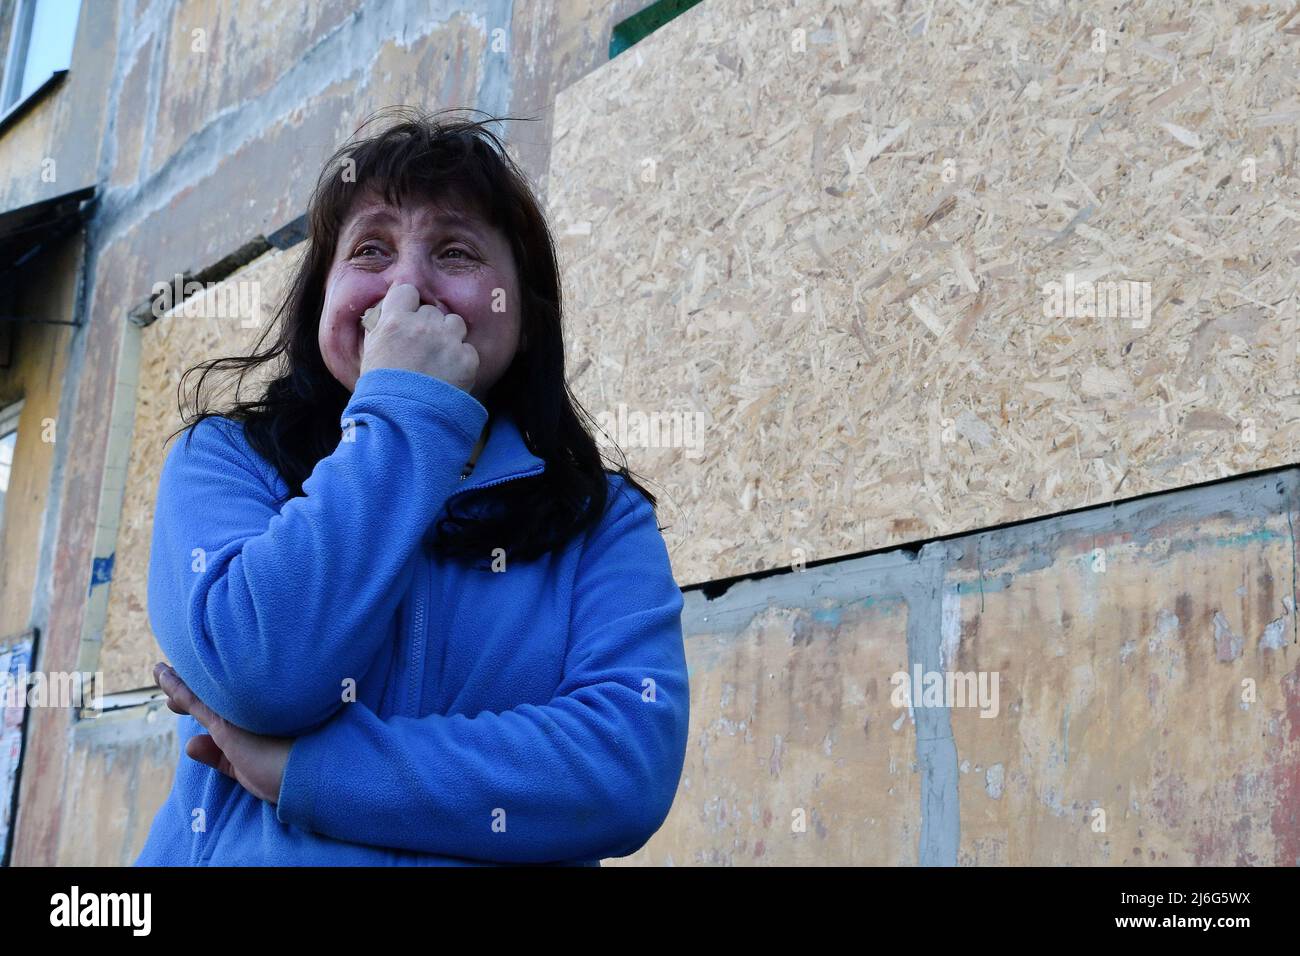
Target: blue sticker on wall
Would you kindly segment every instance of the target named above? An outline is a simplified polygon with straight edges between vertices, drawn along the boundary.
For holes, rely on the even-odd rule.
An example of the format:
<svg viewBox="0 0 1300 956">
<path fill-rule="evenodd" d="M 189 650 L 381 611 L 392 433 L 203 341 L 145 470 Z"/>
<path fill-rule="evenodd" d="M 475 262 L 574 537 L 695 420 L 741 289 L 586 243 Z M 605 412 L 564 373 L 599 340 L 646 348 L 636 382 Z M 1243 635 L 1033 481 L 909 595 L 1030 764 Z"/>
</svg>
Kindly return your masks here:
<svg viewBox="0 0 1300 956">
<path fill-rule="evenodd" d="M 115 554 L 102 558 L 94 558 L 90 587 L 88 593 L 92 593 L 95 585 L 108 583 L 112 577 Z"/>
</svg>

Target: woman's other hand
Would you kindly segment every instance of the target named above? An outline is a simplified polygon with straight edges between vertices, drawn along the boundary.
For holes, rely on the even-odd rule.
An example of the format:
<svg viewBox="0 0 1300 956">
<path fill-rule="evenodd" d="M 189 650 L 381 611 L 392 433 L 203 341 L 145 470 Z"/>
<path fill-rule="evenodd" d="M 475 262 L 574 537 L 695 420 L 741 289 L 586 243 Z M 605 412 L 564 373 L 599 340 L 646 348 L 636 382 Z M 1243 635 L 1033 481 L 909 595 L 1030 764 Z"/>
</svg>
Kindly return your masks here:
<svg viewBox="0 0 1300 956">
<path fill-rule="evenodd" d="M 186 755 L 234 779 L 254 795 L 273 804 L 277 802 L 293 739 L 253 734 L 230 723 L 207 707 L 167 664 L 159 662 L 154 669 L 154 676 L 167 696 L 169 709 L 178 714 L 188 714 L 196 719 L 209 734 L 195 736 L 186 744 Z"/>
</svg>

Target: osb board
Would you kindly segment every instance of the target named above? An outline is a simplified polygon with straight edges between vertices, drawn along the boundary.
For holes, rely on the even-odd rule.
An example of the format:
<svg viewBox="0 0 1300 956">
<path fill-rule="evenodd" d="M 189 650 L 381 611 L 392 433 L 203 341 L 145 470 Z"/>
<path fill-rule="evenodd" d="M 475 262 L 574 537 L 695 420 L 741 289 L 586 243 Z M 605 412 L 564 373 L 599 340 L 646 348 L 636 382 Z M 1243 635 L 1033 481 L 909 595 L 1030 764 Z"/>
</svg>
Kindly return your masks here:
<svg viewBox="0 0 1300 956">
<path fill-rule="evenodd" d="M 592 414 L 701 415 L 706 425 L 697 453 L 683 433 L 666 449 L 629 430 L 623 450 L 664 495 L 661 516 L 682 585 L 1069 510 L 1300 460 L 1300 397 L 1296 359 L 1300 208 L 1296 171 L 1300 100 L 1294 60 L 1300 14 L 1259 6 L 1135 2 L 1054 13 L 1026 3 L 846 5 L 817 0 L 797 7 L 749 0 L 708 0 L 559 94 L 548 196 L 564 269 L 572 388 Z M 1149 282 L 1150 321 L 1107 298 L 1104 317 L 1046 317 L 1049 282 Z"/>
<path fill-rule="evenodd" d="M 1300 861 L 1300 646 L 1295 643 L 1295 538 L 1286 513 L 1240 516 L 1229 507 L 1216 515 L 1191 514 L 1136 536 L 1124 525 L 1103 532 L 1062 535 L 1051 548 L 1027 548 L 995 558 L 984 552 L 982 574 L 972 554 L 965 570 L 948 574 L 948 588 L 961 584 L 959 623 L 951 669 L 999 674 L 999 712 L 990 719 L 964 706 L 951 709 L 953 734 L 959 754 L 960 865 L 1295 866 Z"/>
<path fill-rule="evenodd" d="M 917 865 L 921 829 L 922 779 L 918 771 L 915 728 L 891 704 L 890 674 L 908 668 L 907 604 L 889 595 L 868 597 L 831 607 L 770 606 L 759 610 L 741 630 L 686 628 L 691 690 L 691 737 L 676 798 L 664 825 L 640 851 L 605 865 Z"/>
<path fill-rule="evenodd" d="M 200 295 L 193 306 L 183 304 L 140 331 L 141 341 L 138 397 L 100 663 L 108 693 L 154 686 L 151 670 L 161 653 L 153 636 L 147 613 L 147 578 L 155 502 L 162 465 L 175 440 L 165 444 L 167 437 L 182 425 L 178 403 L 178 389 L 182 373 L 199 362 L 218 357 L 251 354 L 263 327 L 270 324 L 303 245 L 290 250 L 265 254 Z M 257 291 L 261 326 L 255 326 L 248 315 L 225 308 L 229 288 Z M 219 408 L 227 408 L 234 391 L 213 391 L 213 385 L 222 379 L 233 387 L 235 377 L 215 372 L 209 376 L 204 395 Z M 265 367 L 248 375 L 239 395 L 245 400 L 258 394 L 270 371 Z M 186 381 L 187 404 L 198 376 L 197 372 Z M 204 314 L 185 315 L 188 308 Z"/>
</svg>

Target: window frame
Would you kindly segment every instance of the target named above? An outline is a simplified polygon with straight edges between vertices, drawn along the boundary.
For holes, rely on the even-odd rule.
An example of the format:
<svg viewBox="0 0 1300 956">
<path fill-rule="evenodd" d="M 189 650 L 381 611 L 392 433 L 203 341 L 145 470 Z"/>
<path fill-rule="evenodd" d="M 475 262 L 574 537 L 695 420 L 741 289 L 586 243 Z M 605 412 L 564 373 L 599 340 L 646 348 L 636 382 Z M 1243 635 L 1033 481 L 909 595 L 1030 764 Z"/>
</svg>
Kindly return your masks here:
<svg viewBox="0 0 1300 956">
<path fill-rule="evenodd" d="M 72 35 L 67 58 L 67 66 L 56 68 L 26 95 L 22 95 L 21 88 L 31 50 L 32 33 L 40 0 L 16 0 L 7 53 L 0 79 L 0 134 L 61 83 L 70 70 L 82 13 L 85 6 L 84 0 L 78 0 L 76 20 L 70 27 Z"/>
<path fill-rule="evenodd" d="M 17 435 L 22 411 L 25 400 L 21 398 L 13 402 L 0 406 L 0 442 L 12 434 Z M 12 481 L 12 469 L 13 461 L 9 463 L 10 473 L 6 482 L 6 488 L 0 491 L 0 545 L 2 545 L 5 522 L 5 512 L 9 495 L 8 486 Z M 17 437 L 14 443 L 15 458 L 17 453 Z"/>
</svg>

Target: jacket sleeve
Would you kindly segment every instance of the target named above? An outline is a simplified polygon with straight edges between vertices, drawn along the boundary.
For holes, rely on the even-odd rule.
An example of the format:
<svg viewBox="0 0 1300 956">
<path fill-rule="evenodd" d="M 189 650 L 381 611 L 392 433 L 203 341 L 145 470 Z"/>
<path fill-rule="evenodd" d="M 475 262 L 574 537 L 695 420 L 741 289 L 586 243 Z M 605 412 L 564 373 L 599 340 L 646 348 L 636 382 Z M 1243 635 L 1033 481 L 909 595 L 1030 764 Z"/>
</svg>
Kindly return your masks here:
<svg viewBox="0 0 1300 956">
<path fill-rule="evenodd" d="M 360 703 L 349 703 L 322 729 L 295 740 L 279 792 L 277 816 L 283 822 L 346 841 L 505 863 L 582 862 L 630 854 L 643 845 L 665 820 L 677 790 L 687 746 L 689 698 L 681 616 L 683 597 L 672 576 L 668 553 L 650 504 L 634 488 L 619 489 L 612 479 L 611 504 L 584 547 L 576 569 L 563 680 L 546 705 L 524 704 L 502 713 L 380 718 Z"/>
<path fill-rule="evenodd" d="M 459 475 L 488 417 L 487 409 L 465 391 L 438 379 L 408 370 L 378 369 L 362 374 L 341 419 L 341 439 L 335 451 L 320 460 L 304 484 L 306 494 L 277 507 L 273 468 L 250 450 L 237 423 L 221 418 L 204 419 L 175 443 L 160 474 L 148 575 L 148 612 L 154 634 L 173 667 L 199 698 L 227 720 L 254 733 L 292 736 L 325 723 L 343 703 L 343 679 L 363 677 L 381 646 L 412 571 L 411 557 L 459 481 Z"/>
</svg>

